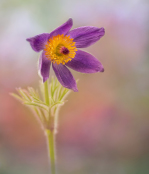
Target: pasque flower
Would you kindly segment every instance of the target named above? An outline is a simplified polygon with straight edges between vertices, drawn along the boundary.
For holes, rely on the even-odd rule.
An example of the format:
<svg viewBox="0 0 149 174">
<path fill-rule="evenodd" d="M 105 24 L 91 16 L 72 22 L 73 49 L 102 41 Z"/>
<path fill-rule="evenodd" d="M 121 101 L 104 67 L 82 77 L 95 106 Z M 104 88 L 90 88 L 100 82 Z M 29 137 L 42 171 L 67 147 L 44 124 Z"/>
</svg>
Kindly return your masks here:
<svg viewBox="0 0 149 174">
<path fill-rule="evenodd" d="M 88 53 L 78 49 L 79 48 L 84 48 L 89 46 L 93 44 L 101 38 L 105 33 L 105 32 L 104 28 L 99 28 L 90 26 L 86 26 L 77 28 L 70 31 L 71 27 L 72 27 L 73 23 L 72 19 L 69 19 L 69 20 L 59 27 L 50 33 L 44 33 L 27 39 L 27 41 L 29 41 L 31 46 L 34 51 L 38 52 L 42 51 L 42 53 L 39 59 L 39 70 L 44 82 L 49 78 L 50 66 L 52 64 L 53 69 L 57 78 L 62 85 L 63 86 L 70 89 L 74 90 L 75 92 L 78 91 L 75 79 L 67 67 L 82 73 L 88 73 L 103 72 L 104 70 L 103 66 L 102 65 L 98 59 L 97 59 L 92 55 Z"/>
</svg>

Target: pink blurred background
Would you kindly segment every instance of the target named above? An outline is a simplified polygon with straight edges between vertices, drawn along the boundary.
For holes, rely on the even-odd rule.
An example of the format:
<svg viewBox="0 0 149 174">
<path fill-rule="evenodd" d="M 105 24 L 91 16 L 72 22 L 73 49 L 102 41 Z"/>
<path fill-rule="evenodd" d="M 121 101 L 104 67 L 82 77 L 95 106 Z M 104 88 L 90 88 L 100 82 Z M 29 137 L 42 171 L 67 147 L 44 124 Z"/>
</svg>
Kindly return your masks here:
<svg viewBox="0 0 149 174">
<path fill-rule="evenodd" d="M 49 173 L 49 166 L 45 138 L 44 133 L 31 111 L 9 95 L 12 92 L 16 92 L 15 88 L 20 87 L 25 88 L 30 85 L 37 89 L 40 78 L 37 73 L 37 66 L 38 54 L 34 52 L 26 41 L 26 38 L 42 33 L 51 31 L 63 23 L 69 18 L 73 18 L 74 24 L 73 28 L 88 25 L 105 28 L 106 34 L 100 41 L 85 50 L 91 53 L 101 61 L 105 69 L 105 73 L 89 74 L 83 74 L 72 71 L 76 79 L 79 79 L 78 85 L 79 93 L 71 92 L 68 97 L 68 101 L 61 109 L 59 115 L 59 126 L 56 140 L 57 148 L 57 163 L 59 173 L 64 174 L 139 174 L 149 174 L 149 66 L 149 53 L 148 49 L 149 45 L 149 4 L 147 0 L 125 0 L 120 1 L 114 0 L 93 0 L 72 1 L 64 0 L 32 0 L 28 1 L 18 0 L 1 0 L 0 3 L 0 105 L 0 174 L 34 174 Z"/>
</svg>

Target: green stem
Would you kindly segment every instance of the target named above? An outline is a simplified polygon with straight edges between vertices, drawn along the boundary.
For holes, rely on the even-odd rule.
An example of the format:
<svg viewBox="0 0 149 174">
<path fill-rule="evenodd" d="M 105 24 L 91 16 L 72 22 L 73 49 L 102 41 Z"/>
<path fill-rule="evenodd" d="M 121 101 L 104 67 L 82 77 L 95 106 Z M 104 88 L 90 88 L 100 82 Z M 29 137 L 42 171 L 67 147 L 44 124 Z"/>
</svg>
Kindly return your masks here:
<svg viewBox="0 0 149 174">
<path fill-rule="evenodd" d="M 51 115 L 51 111 L 49 106 L 49 113 L 47 129 L 45 130 L 46 132 L 47 137 L 48 145 L 49 158 L 51 163 L 51 174 L 55 174 L 56 173 L 55 168 L 55 136 L 54 131 L 55 133 L 54 129 L 55 129 L 54 121 L 55 121 L 54 119 L 55 117 Z M 48 83 L 48 79 L 44 84 L 44 89 L 45 101 L 47 105 L 51 104 L 49 102 L 49 98 Z"/>
<path fill-rule="evenodd" d="M 46 130 L 47 137 L 48 143 L 49 156 L 51 163 L 51 174 L 55 174 L 56 173 L 55 166 L 55 140 L 54 131 L 48 130 Z"/>
<path fill-rule="evenodd" d="M 48 106 L 49 104 L 49 97 L 48 84 L 48 79 L 45 83 L 44 81 L 44 90 L 45 94 L 44 92 L 45 96 L 45 101 Z"/>
</svg>

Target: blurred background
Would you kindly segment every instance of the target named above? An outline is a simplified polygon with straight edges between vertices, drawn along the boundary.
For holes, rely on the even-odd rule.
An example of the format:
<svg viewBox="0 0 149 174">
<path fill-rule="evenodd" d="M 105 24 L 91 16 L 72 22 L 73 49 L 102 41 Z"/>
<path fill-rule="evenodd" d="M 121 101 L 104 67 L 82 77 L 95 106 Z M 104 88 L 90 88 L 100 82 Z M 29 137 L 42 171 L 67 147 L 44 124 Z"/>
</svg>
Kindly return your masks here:
<svg viewBox="0 0 149 174">
<path fill-rule="evenodd" d="M 78 85 L 79 93 L 71 92 L 68 97 L 68 101 L 61 109 L 59 113 L 59 122 L 58 133 L 56 139 L 58 173 L 63 174 L 149 174 L 149 57 L 149 4 L 148 0 L 85 0 L 77 0 L 73 1 L 67 0 L 0 0 L 0 174 L 49 174 L 49 168 L 46 143 L 44 133 L 31 111 L 8 94 L 12 92 L 16 92 L 15 88 L 19 87 L 26 88 L 32 86 L 38 89 L 38 83 L 40 79 L 37 72 L 37 66 L 38 54 L 32 50 L 26 38 L 42 33 L 51 31 L 72 17 L 74 22 L 73 28 L 84 26 L 89 26 L 104 27 L 106 32 L 105 36 L 98 42 L 85 50 L 91 53 L 101 61 L 105 69 L 105 73 L 87 74 L 82 74 L 71 70 L 76 80 L 79 79 Z"/>
</svg>

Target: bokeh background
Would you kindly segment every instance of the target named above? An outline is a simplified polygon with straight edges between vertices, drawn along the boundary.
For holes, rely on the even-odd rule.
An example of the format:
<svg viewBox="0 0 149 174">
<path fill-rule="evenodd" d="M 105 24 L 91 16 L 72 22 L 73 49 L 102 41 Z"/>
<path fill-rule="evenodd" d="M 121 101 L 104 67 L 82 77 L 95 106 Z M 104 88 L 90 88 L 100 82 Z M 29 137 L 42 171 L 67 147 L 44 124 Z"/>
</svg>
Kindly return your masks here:
<svg viewBox="0 0 149 174">
<path fill-rule="evenodd" d="M 78 85 L 79 93 L 71 92 L 68 97 L 68 101 L 61 109 L 59 115 L 59 126 L 56 140 L 57 148 L 57 160 L 58 170 L 60 174 L 149 174 L 149 58 L 149 4 L 148 0 L 78 0 L 71 1 L 69 0 L 0 0 L 0 174 L 45 174 L 49 173 L 49 167 L 46 144 L 44 133 L 31 111 L 9 95 L 9 93 L 14 92 L 17 87 L 27 88 L 27 86 L 32 86 L 38 89 L 38 83 L 40 79 L 37 72 L 37 61 L 39 55 L 32 50 L 29 44 L 25 39 L 44 32 L 50 32 L 70 18 L 73 18 L 74 24 L 73 28 L 88 25 L 99 27 L 104 27 L 106 32 L 105 36 L 98 42 L 85 50 L 91 53 L 101 61 L 105 69 L 105 73 L 87 74 L 83 74 L 72 71 L 76 79 L 79 79 Z"/>
</svg>

